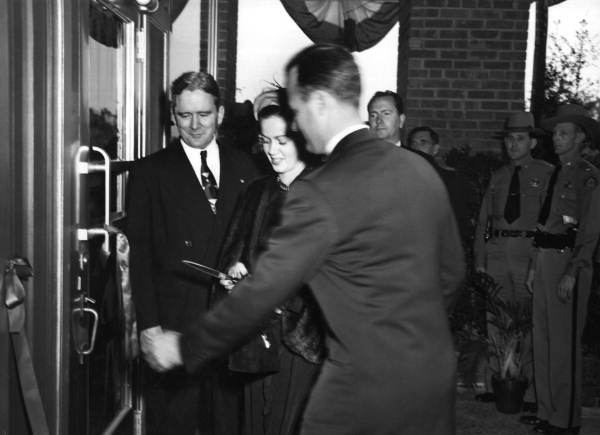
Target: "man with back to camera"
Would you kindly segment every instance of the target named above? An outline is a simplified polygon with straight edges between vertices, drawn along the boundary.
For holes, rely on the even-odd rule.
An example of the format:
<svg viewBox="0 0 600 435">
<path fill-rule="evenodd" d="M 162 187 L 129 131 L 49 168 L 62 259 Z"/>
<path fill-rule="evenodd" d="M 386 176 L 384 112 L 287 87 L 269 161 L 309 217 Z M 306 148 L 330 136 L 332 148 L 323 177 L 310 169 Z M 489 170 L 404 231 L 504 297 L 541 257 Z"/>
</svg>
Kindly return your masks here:
<svg viewBox="0 0 600 435">
<path fill-rule="evenodd" d="M 446 435 L 454 433 L 455 372 L 456 364 L 447 314 L 464 273 L 462 249 L 455 220 L 444 186 L 430 164 L 414 154 L 379 139 L 362 124 L 359 113 L 360 79 L 358 68 L 350 52 L 336 45 L 315 45 L 302 50 L 288 64 L 286 70 L 288 95 L 300 129 L 306 135 L 311 151 L 329 156 L 323 166 L 291 185 L 283 210 L 282 222 L 273 232 L 266 252 L 259 258 L 253 275 L 240 282 L 212 311 L 198 319 L 181 337 L 171 334 L 164 344 L 166 367 L 180 363 L 179 346 L 186 368 L 191 371 L 197 370 L 256 330 L 264 319 L 306 281 L 317 300 L 327 324 L 326 341 L 328 356 L 304 412 L 301 435 L 346 434 Z"/>
<path fill-rule="evenodd" d="M 143 355 L 151 370 L 146 370 L 147 433 L 166 434 L 195 434 L 198 426 L 202 427 L 201 434 L 213 433 L 209 404 L 213 393 L 212 380 L 199 376 L 189 376 L 182 370 L 159 374 L 162 367 L 159 352 L 161 337 L 167 331 L 183 331 L 191 321 L 207 309 L 208 290 L 211 282 L 182 265 L 181 259 L 193 259 L 210 266 L 214 265 L 239 193 L 256 174 L 249 157 L 241 152 L 217 142 L 217 130 L 224 116 L 218 85 L 212 76 L 203 72 L 187 72 L 177 78 L 171 85 L 172 112 L 180 137 L 165 148 L 137 162 L 130 175 L 128 190 L 128 235 L 131 245 L 131 280 Z M 206 411 L 198 416 L 199 409 Z"/>
<path fill-rule="evenodd" d="M 548 162 L 533 158 L 531 153 L 538 143 L 538 138 L 544 134 L 543 130 L 535 128 L 533 114 L 519 110 L 506 119 L 504 130 L 500 133 L 509 163 L 493 173 L 483 199 L 476 228 L 474 246 L 475 270 L 489 274 L 500 287 L 498 295 L 502 300 L 518 302 L 531 308 L 532 297 L 526 286 L 527 275 L 532 249 L 532 242 L 540 210 L 545 197 L 547 184 L 554 167 Z M 529 337 L 527 341 L 527 354 L 524 359 L 527 363 L 525 374 L 530 382 L 525 398 L 527 411 L 535 408 L 535 394 L 533 386 L 533 372 L 531 363 L 531 346 Z M 477 399 L 486 402 L 495 400 L 494 393 L 488 392 L 476 396 Z M 500 368 L 490 366 L 486 378 L 486 388 L 491 388 L 491 373 Z M 493 337 L 497 330 L 488 322 L 488 335 Z"/>
<path fill-rule="evenodd" d="M 533 291 L 533 336 L 534 366 L 538 408 L 536 416 L 523 416 L 521 422 L 535 425 L 535 432 L 547 434 L 578 434 L 581 423 L 582 363 L 581 340 L 587 312 L 587 305 L 591 289 L 593 253 L 597 245 L 600 232 L 600 173 L 596 167 L 581 158 L 581 152 L 587 142 L 596 143 L 600 137 L 600 125 L 590 117 L 581 105 L 566 104 L 558 108 L 556 116 L 542 121 L 541 125 L 545 130 L 552 131 L 554 149 L 559 161 L 550 179 L 547 194 L 538 219 L 538 231 L 534 238 L 535 249 L 527 283 Z"/>
<path fill-rule="evenodd" d="M 378 138 L 388 141 L 398 146 L 402 146 L 401 139 L 401 132 L 406 120 L 402 98 L 395 92 L 387 90 L 385 91 L 377 91 L 371 98 L 367 106 L 369 119 L 369 125 Z"/>
</svg>

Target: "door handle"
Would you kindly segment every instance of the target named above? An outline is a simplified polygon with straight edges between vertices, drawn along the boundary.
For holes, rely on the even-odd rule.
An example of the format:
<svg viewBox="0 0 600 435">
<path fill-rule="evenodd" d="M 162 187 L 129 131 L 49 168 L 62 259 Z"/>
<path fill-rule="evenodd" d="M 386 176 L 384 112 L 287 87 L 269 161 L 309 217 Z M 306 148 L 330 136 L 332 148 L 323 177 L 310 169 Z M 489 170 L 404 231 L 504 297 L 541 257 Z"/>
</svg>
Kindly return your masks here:
<svg viewBox="0 0 600 435">
<path fill-rule="evenodd" d="M 77 328 L 77 321 L 86 320 L 85 317 L 89 316 L 88 320 L 92 322 L 91 334 L 83 336 L 83 333 L 73 335 L 75 343 L 75 351 L 80 355 L 80 362 L 83 362 L 83 357 L 92 353 L 94 349 L 96 339 L 99 320 L 99 316 L 97 310 L 85 305 L 88 303 L 95 303 L 95 301 L 88 297 L 80 296 L 74 300 L 74 304 L 80 305 L 73 308 L 71 315 L 71 320 L 74 324 L 72 328 L 74 330 L 84 331 L 86 328 Z"/>
<path fill-rule="evenodd" d="M 82 146 L 77 150 L 75 163 L 76 169 L 76 181 L 75 186 L 76 204 L 76 215 L 79 219 L 79 198 L 81 198 L 81 189 L 79 176 L 95 172 L 104 172 L 104 228 L 91 228 L 87 229 L 81 228 L 77 228 L 77 241 L 86 241 L 95 236 L 102 235 L 103 239 L 102 248 L 107 257 L 110 253 L 109 235 L 106 229 L 110 224 L 110 185 L 111 163 L 109 155 L 102 148 L 96 147 Z M 82 160 L 85 151 L 89 153 L 90 150 L 99 153 L 102 157 L 102 162 L 91 162 Z"/>
</svg>

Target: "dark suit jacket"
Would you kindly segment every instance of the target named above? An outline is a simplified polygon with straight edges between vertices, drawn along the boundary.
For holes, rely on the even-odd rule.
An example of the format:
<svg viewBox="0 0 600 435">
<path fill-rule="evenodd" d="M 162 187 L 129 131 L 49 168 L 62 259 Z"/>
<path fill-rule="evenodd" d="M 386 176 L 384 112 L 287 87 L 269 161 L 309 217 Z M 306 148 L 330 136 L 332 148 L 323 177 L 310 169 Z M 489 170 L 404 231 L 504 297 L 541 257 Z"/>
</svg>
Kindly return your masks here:
<svg viewBox="0 0 600 435">
<path fill-rule="evenodd" d="M 276 306 L 288 298 L 300 282 L 307 282 L 322 309 L 328 328 L 326 340 L 328 354 L 304 415 L 302 435 L 339 434 L 394 434 L 454 434 L 455 357 L 446 311 L 464 274 L 463 254 L 455 220 L 444 185 L 431 165 L 417 155 L 377 139 L 366 129 L 345 136 L 321 168 L 292 184 L 283 211 L 282 224 L 274 230 L 267 250 L 259 259 L 253 275 L 240 283 L 233 292 L 210 312 L 194 323 L 181 339 L 182 354 L 187 370 L 193 370 L 225 351 L 253 329 Z"/>
<path fill-rule="evenodd" d="M 458 171 L 454 169 L 445 168 L 439 165 L 433 156 L 417 150 L 408 148 L 412 151 L 426 159 L 436 169 L 447 189 L 451 205 L 454 211 L 462 241 L 470 246 L 472 242 L 474 230 L 474 226 L 471 221 L 473 204 L 476 202 L 475 197 L 475 191 L 468 178 Z"/>
<path fill-rule="evenodd" d="M 219 144 L 221 172 L 216 215 L 212 213 L 204 192 L 180 143 L 177 139 L 167 147 L 137 162 L 131 172 L 128 185 L 127 232 L 131 247 L 130 267 L 132 289 L 136 310 L 139 331 L 155 326 L 181 331 L 188 322 L 206 310 L 210 280 L 180 263 L 182 259 L 191 259 L 210 266 L 215 266 L 223 238 L 239 194 L 256 175 L 255 169 L 249 157 L 235 149 Z"/>
</svg>

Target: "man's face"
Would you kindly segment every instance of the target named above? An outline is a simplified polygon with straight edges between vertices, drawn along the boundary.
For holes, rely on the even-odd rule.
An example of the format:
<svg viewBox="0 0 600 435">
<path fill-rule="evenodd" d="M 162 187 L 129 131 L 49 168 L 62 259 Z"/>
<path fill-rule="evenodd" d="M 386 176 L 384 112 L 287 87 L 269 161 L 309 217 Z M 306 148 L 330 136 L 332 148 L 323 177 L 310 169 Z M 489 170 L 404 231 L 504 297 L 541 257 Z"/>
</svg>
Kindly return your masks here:
<svg viewBox="0 0 600 435">
<path fill-rule="evenodd" d="M 173 111 L 175 121 L 181 137 L 187 145 L 195 148 L 204 149 L 212 140 L 215 137 L 217 129 L 223 119 L 224 111 L 223 107 L 216 107 L 214 96 L 202 90 L 198 89 L 196 90 L 185 90 L 179 95 L 175 97 Z"/>
<path fill-rule="evenodd" d="M 305 137 L 307 142 L 306 147 L 311 153 L 321 154 L 325 152 L 326 141 L 323 137 L 323 128 L 317 116 L 317 110 L 314 99 L 311 94 L 304 100 L 298 89 L 297 77 L 298 75 L 297 68 L 293 67 L 289 72 L 287 76 L 287 92 L 289 104 L 295 115 L 295 121 L 298 127 Z"/>
<path fill-rule="evenodd" d="M 537 145 L 537 140 L 530 137 L 529 132 L 509 132 L 504 138 L 504 145 L 509 158 L 515 163 L 519 163 L 529 157 L 531 150 Z"/>
<path fill-rule="evenodd" d="M 553 143 L 555 152 L 559 157 L 578 152 L 580 146 L 584 139 L 583 133 L 577 130 L 575 124 L 568 122 L 556 124 L 553 129 Z"/>
<path fill-rule="evenodd" d="M 429 131 L 419 131 L 412 135 L 411 142 L 409 145 L 412 149 L 434 156 L 437 154 L 439 148 L 439 144 L 434 144 L 433 139 Z"/>
<path fill-rule="evenodd" d="M 369 108 L 369 123 L 370 127 L 380 139 L 383 139 L 391 142 L 396 143 L 400 140 L 400 129 L 404 126 L 405 115 L 399 113 L 395 105 L 394 99 L 390 96 L 385 96 L 374 99 Z"/>
</svg>

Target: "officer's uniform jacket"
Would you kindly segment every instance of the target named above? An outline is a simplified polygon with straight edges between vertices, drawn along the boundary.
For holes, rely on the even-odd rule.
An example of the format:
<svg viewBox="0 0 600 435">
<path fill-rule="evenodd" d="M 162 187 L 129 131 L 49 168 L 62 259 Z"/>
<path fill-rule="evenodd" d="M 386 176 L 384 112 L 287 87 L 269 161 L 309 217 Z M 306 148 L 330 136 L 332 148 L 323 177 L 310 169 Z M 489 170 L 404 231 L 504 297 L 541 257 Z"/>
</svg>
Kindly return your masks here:
<svg viewBox="0 0 600 435">
<path fill-rule="evenodd" d="M 567 275 L 575 276 L 581 267 L 591 267 L 592 258 L 600 232 L 600 190 L 598 186 L 600 178 L 600 171 L 593 165 L 584 159 L 578 158 L 562 164 L 554 189 L 550 211 L 546 224 L 541 229 L 549 233 L 556 234 L 564 233 L 571 228 L 577 227 L 575 243 L 570 260 L 565 271 Z"/>
<path fill-rule="evenodd" d="M 540 209 L 544 200 L 549 179 L 553 171 L 554 166 L 544 160 L 529 158 L 521 166 L 519 173 L 521 199 L 520 204 L 520 215 L 513 223 L 508 223 L 504 217 L 504 211 L 509 191 L 510 182 L 515 166 L 514 164 L 505 165 L 493 173 L 487 190 L 483 199 L 477 224 L 474 243 L 475 267 L 485 267 L 485 250 L 486 232 L 496 230 L 531 231 L 535 230 L 537 223 Z"/>
</svg>

